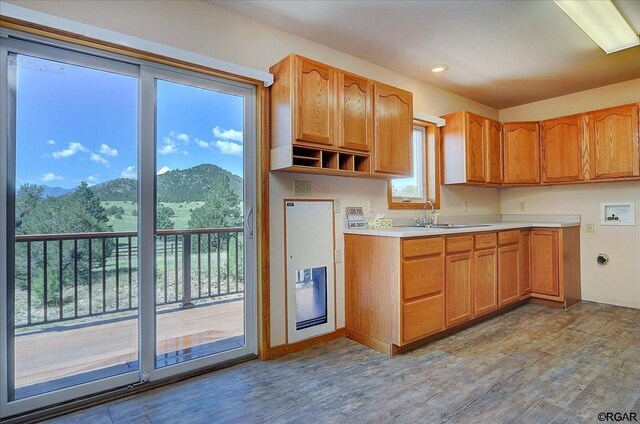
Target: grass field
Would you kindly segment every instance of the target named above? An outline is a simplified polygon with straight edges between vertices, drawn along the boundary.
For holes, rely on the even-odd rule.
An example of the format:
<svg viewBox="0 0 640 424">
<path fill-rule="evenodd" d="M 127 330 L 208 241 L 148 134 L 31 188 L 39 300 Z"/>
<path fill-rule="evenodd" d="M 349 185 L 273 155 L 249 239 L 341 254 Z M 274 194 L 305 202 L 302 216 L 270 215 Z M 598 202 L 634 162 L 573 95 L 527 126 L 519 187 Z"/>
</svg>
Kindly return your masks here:
<svg viewBox="0 0 640 424">
<path fill-rule="evenodd" d="M 118 219 L 113 216 L 109 216 L 109 225 L 111 225 L 114 231 L 137 231 L 137 216 L 132 215 L 132 211 L 137 210 L 138 206 L 137 203 L 122 201 L 106 201 L 101 203 L 105 209 L 115 206 L 122 207 L 124 211 L 122 219 Z M 172 208 L 176 214 L 170 218 L 175 224 L 174 229 L 188 229 L 188 223 L 192 210 L 203 205 L 205 202 L 186 202 L 184 203 L 162 203 L 163 206 Z"/>
</svg>

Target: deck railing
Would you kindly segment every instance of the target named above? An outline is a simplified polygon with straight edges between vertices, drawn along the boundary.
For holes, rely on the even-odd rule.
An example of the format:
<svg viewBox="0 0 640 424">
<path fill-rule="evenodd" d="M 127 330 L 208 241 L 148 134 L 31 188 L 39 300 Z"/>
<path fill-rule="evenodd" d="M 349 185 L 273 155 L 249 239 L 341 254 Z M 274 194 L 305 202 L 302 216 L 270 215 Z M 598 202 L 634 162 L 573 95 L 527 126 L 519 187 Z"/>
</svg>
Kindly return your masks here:
<svg viewBox="0 0 640 424">
<path fill-rule="evenodd" d="M 138 277 L 137 232 L 103 232 L 97 233 L 30 235 L 17 235 L 15 239 L 15 294 L 16 300 L 15 327 L 19 328 L 96 316 L 120 313 L 137 309 Z M 243 242 L 243 227 L 185 230 L 156 230 L 156 306 L 177 305 L 183 308 L 193 307 L 195 303 L 215 302 L 227 296 L 238 295 L 244 293 Z"/>
</svg>

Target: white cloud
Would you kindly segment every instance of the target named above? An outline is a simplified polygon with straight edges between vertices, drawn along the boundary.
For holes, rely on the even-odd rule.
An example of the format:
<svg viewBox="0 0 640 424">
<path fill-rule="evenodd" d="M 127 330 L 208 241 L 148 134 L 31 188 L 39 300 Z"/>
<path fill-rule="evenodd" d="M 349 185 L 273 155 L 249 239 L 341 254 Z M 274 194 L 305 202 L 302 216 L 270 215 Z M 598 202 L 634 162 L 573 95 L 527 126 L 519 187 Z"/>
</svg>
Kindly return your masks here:
<svg viewBox="0 0 640 424">
<path fill-rule="evenodd" d="M 244 132 L 232 129 L 225 130 L 217 126 L 212 129 L 215 138 L 226 140 L 230 140 L 235 141 L 239 143 L 243 143 L 243 133 Z"/>
<path fill-rule="evenodd" d="M 100 149 L 100 153 L 106 156 L 116 157 L 118 154 L 118 150 L 113 148 L 112 148 L 106 144 L 101 144 Z"/>
<path fill-rule="evenodd" d="M 242 157 L 243 153 L 243 146 L 235 143 L 221 140 L 217 140 L 215 144 L 217 146 L 221 153 L 231 155 L 238 156 Z"/>
<path fill-rule="evenodd" d="M 53 152 L 52 156 L 56 159 L 72 156 L 79 152 L 88 152 L 88 149 L 84 147 L 81 143 L 71 142 L 66 149 L 59 151 Z"/>
<path fill-rule="evenodd" d="M 137 178 L 137 174 L 135 166 L 130 166 L 128 167 L 122 171 L 121 176 L 122 178 L 126 178 L 133 179 Z"/>
<path fill-rule="evenodd" d="M 190 136 L 184 133 L 179 133 L 176 135 L 176 139 L 185 143 L 186 144 L 188 144 L 190 140 Z"/>
<path fill-rule="evenodd" d="M 54 145 L 56 144 L 55 140 L 51 139 L 49 139 L 46 143 L 49 145 Z"/>
<path fill-rule="evenodd" d="M 210 147 L 210 144 L 207 142 L 196 137 L 195 142 L 198 146 L 202 148 L 206 148 Z"/>
<path fill-rule="evenodd" d="M 160 170 L 158 170 L 157 175 L 161 175 L 171 170 L 168 166 L 163 166 L 165 167 L 160 168 Z"/>
<path fill-rule="evenodd" d="M 163 146 L 158 149 L 158 154 L 164 154 L 162 155 L 175 153 L 178 149 L 174 140 L 170 138 L 164 136 L 163 141 Z"/>
<path fill-rule="evenodd" d="M 90 156 L 90 160 L 97 163 L 101 164 L 108 167 L 110 165 L 109 164 L 108 160 L 97 154 L 93 153 Z"/>
<path fill-rule="evenodd" d="M 182 150 L 182 154 L 185 156 L 190 156 L 189 152 L 185 150 Z"/>
<path fill-rule="evenodd" d="M 98 182 L 98 178 L 95 176 L 89 176 L 84 179 L 89 185 L 93 185 L 97 183 Z"/>
<path fill-rule="evenodd" d="M 50 172 L 51 173 L 46 173 L 41 176 L 41 181 L 46 182 L 50 182 L 59 180 L 63 180 L 66 179 L 62 176 L 60 176 Z"/>
</svg>

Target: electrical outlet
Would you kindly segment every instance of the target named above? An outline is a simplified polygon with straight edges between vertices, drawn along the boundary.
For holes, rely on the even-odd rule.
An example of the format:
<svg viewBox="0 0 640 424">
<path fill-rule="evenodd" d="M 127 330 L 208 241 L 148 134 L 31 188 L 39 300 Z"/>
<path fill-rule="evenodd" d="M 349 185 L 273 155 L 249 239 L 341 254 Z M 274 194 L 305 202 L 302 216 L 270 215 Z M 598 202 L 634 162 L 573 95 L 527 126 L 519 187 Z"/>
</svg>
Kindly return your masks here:
<svg viewBox="0 0 640 424">
<path fill-rule="evenodd" d="M 467 212 L 468 210 L 468 201 L 464 200 L 463 203 L 463 211 Z"/>
<path fill-rule="evenodd" d="M 374 201 L 372 200 L 367 200 L 367 212 L 370 213 L 374 213 Z"/>
<path fill-rule="evenodd" d="M 519 210 L 521 211 L 525 211 L 526 202 L 520 202 L 519 205 Z"/>
<path fill-rule="evenodd" d="M 593 223 L 587 223 L 586 226 L 586 232 L 589 233 L 595 233 L 595 224 Z"/>
<path fill-rule="evenodd" d="M 335 263 L 342 263 L 343 259 L 342 250 L 340 249 L 336 249 L 335 252 Z"/>
<path fill-rule="evenodd" d="M 297 196 L 310 196 L 311 194 L 311 183 L 310 181 L 306 181 L 294 180 L 294 195 Z"/>
<path fill-rule="evenodd" d="M 339 205 L 341 204 L 340 199 L 334 199 L 334 213 L 340 213 L 341 206 Z"/>
</svg>

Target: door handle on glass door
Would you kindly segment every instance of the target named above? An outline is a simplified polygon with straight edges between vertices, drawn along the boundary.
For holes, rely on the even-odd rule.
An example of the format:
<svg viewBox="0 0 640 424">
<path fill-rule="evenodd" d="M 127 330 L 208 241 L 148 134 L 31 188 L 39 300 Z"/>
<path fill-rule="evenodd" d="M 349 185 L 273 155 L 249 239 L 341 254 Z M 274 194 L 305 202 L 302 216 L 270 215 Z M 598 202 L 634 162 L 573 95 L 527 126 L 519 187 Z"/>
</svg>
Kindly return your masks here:
<svg viewBox="0 0 640 424">
<path fill-rule="evenodd" d="M 250 207 L 245 218 L 245 227 L 248 234 L 248 238 L 251 239 L 253 238 L 253 223 L 251 218 L 253 217 L 253 207 L 254 206 Z"/>
</svg>

